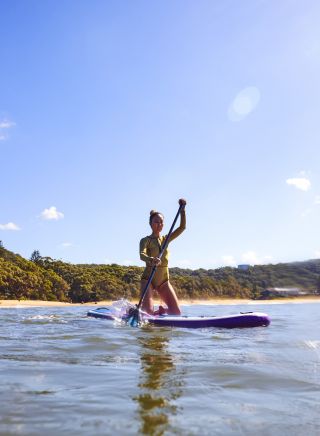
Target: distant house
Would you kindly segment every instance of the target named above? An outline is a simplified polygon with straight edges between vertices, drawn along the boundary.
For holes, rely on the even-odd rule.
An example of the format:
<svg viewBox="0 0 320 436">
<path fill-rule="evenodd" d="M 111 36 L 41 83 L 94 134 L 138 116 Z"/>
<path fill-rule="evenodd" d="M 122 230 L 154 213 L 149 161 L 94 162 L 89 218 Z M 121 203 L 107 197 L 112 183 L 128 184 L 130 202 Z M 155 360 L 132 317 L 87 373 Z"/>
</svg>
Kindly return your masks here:
<svg viewBox="0 0 320 436">
<path fill-rule="evenodd" d="M 245 271 L 247 271 L 249 269 L 250 265 L 248 264 L 240 264 L 242 265 L 238 265 L 238 269 Z"/>
<path fill-rule="evenodd" d="M 261 294 L 260 298 L 263 299 L 273 298 L 282 297 L 292 297 L 303 296 L 308 295 L 308 293 L 300 290 L 299 288 L 280 288 L 276 287 L 274 288 L 268 288 L 261 292 Z"/>
</svg>

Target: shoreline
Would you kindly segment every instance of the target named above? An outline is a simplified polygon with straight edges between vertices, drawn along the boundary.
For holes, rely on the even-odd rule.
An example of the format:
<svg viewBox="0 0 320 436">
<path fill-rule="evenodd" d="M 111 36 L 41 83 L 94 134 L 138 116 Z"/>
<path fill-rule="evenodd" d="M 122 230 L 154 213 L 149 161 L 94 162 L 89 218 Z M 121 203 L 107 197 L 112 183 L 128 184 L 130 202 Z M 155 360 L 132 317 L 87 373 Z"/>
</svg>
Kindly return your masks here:
<svg viewBox="0 0 320 436">
<path fill-rule="evenodd" d="M 320 303 L 320 296 L 312 296 L 310 297 L 297 297 L 266 300 L 236 299 L 220 298 L 204 300 L 198 299 L 192 299 L 188 300 L 184 299 L 179 300 L 181 306 L 188 305 L 269 305 L 291 303 L 291 304 L 314 303 Z M 43 307 L 60 307 L 95 306 L 107 306 L 112 304 L 113 300 L 107 300 L 98 302 L 80 303 L 69 303 L 54 301 L 32 300 L 0 300 L 0 308 L 6 308 Z M 132 303 L 137 303 L 137 300 L 133 300 Z M 155 301 L 156 304 L 159 304 L 159 301 Z"/>
</svg>

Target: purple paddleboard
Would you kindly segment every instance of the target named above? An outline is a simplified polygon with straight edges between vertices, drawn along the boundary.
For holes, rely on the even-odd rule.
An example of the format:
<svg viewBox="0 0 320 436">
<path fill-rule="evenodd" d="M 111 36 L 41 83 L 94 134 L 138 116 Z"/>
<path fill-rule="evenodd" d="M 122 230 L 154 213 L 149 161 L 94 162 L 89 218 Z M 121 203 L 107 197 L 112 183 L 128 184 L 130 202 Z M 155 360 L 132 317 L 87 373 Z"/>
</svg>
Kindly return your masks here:
<svg viewBox="0 0 320 436">
<path fill-rule="evenodd" d="M 158 326 L 163 326 L 189 328 L 206 328 L 210 327 L 229 328 L 244 328 L 264 326 L 268 326 L 270 323 L 270 319 L 268 315 L 260 312 L 247 312 L 233 315 L 219 316 L 179 316 L 165 315 L 157 316 L 143 315 L 143 321 Z M 119 320 L 119 318 L 109 307 L 102 307 L 88 311 L 87 315 L 93 317 L 111 320 Z M 122 316 L 120 320 L 126 321 L 127 316 Z"/>
</svg>

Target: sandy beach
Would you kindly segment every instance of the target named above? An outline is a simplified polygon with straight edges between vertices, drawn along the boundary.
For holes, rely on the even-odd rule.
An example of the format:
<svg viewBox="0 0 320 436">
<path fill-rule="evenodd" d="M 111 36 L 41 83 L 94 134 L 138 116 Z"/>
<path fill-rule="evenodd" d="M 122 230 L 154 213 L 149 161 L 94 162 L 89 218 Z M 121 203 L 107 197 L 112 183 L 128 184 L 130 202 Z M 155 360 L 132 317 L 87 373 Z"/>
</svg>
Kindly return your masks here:
<svg viewBox="0 0 320 436">
<path fill-rule="evenodd" d="M 211 299 L 207 300 L 193 299 L 189 300 L 183 299 L 179 300 L 181 305 L 250 305 L 269 304 L 267 305 L 290 303 L 294 304 L 309 303 L 320 303 L 320 296 L 309 296 L 311 297 L 291 298 L 285 298 L 269 300 L 232 299 L 227 299 L 223 298 L 219 299 Z M 41 306 L 46 307 L 90 306 L 94 305 L 101 306 L 106 306 L 112 304 L 112 301 L 91 302 L 82 304 L 80 303 L 69 303 L 53 301 L 33 300 L 0 300 L 0 308 L 12 308 L 33 307 L 37 307 Z M 160 302 L 155 301 L 155 305 Z M 132 301 L 133 303 L 137 303 L 137 301 Z"/>
</svg>

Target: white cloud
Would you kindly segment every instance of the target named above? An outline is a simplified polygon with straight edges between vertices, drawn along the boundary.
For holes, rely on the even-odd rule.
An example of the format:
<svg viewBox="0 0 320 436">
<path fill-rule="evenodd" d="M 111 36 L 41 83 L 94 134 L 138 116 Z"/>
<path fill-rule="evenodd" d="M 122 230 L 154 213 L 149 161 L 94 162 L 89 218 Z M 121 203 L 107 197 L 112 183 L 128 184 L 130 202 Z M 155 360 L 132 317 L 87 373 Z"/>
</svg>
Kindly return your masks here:
<svg viewBox="0 0 320 436">
<path fill-rule="evenodd" d="M 61 212 L 57 211 L 56 207 L 54 206 L 49 207 L 51 208 L 45 209 L 43 210 L 41 214 L 41 218 L 45 220 L 57 220 L 62 219 L 64 218 L 64 214 Z"/>
<path fill-rule="evenodd" d="M 254 251 L 250 251 L 243 253 L 241 258 L 242 260 L 242 262 L 252 265 L 261 264 L 261 262 L 257 255 Z"/>
<path fill-rule="evenodd" d="M 243 253 L 241 257 L 241 259 L 242 263 L 252 265 L 258 265 L 262 264 L 269 263 L 272 261 L 273 257 L 269 255 L 261 256 L 263 257 L 258 256 L 256 252 L 250 250 L 248 251 Z"/>
<path fill-rule="evenodd" d="M 314 253 L 314 254 L 316 258 L 320 258 L 320 250 L 316 250 Z"/>
<path fill-rule="evenodd" d="M 260 92 L 258 88 L 254 87 L 247 87 L 239 92 L 231 104 L 228 111 L 228 116 L 231 121 L 240 121 L 252 112 L 258 104 L 260 100 Z"/>
<path fill-rule="evenodd" d="M 286 180 L 286 183 L 295 187 L 300 190 L 304 191 L 308 191 L 310 189 L 311 185 L 311 184 L 310 180 L 304 177 L 299 177 L 301 178 L 290 178 Z"/>
<path fill-rule="evenodd" d="M 20 230 L 19 226 L 18 226 L 15 224 L 11 222 L 10 222 L 6 224 L 0 224 L 0 230 L 7 230 L 16 231 Z"/>
<path fill-rule="evenodd" d="M 237 264 L 236 260 L 235 259 L 232 255 L 225 255 L 221 257 L 222 261 L 222 264 L 226 266 L 236 266 Z"/>
<path fill-rule="evenodd" d="M 7 139 L 8 137 L 8 133 L 7 135 L 6 130 L 10 129 L 11 127 L 15 126 L 15 123 L 6 119 L 2 119 L 4 120 L 0 120 L 0 141 L 3 141 Z"/>
<path fill-rule="evenodd" d="M 320 205 L 320 196 L 318 196 L 320 195 L 316 196 L 314 200 L 314 204 L 319 205 Z"/>
<path fill-rule="evenodd" d="M 15 126 L 15 123 L 11 121 L 5 119 L 1 121 L 0 122 L 0 129 L 7 129 L 12 127 Z"/>
<path fill-rule="evenodd" d="M 238 262 L 238 259 L 231 255 L 226 255 L 222 256 L 222 265 L 227 266 L 235 267 L 239 264 L 243 264 L 256 265 L 271 263 L 273 259 L 273 257 L 269 255 L 263 256 L 264 257 L 260 257 L 253 251 L 248 251 L 243 253 L 240 258 L 242 260 Z"/>
<path fill-rule="evenodd" d="M 62 247 L 67 248 L 72 246 L 74 245 L 70 242 L 65 242 L 61 244 Z"/>
</svg>

